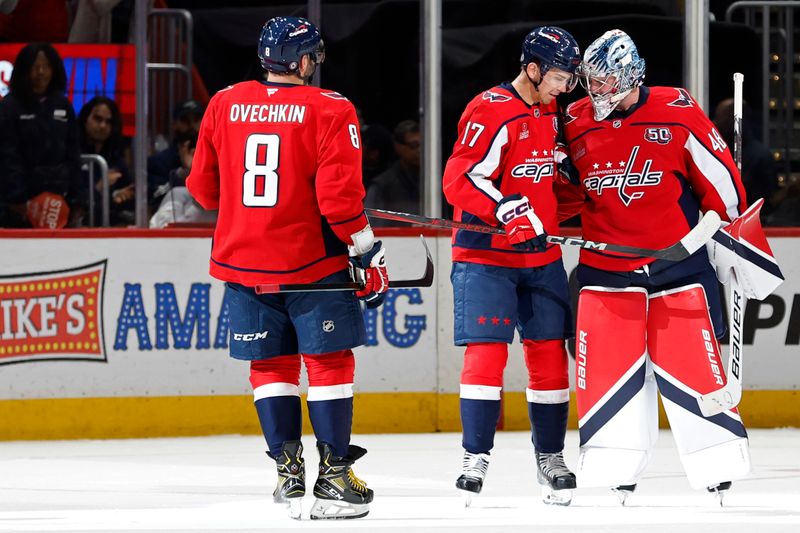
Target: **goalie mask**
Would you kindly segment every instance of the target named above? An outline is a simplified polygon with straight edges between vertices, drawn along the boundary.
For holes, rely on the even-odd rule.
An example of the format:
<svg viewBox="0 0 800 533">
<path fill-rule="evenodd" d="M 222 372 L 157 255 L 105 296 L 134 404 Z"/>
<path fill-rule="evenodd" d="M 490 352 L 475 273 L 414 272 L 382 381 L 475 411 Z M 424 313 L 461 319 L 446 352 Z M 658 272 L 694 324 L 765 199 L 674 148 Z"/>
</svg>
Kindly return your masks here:
<svg viewBox="0 0 800 533">
<path fill-rule="evenodd" d="M 578 70 L 578 77 L 592 102 L 595 120 L 600 121 L 607 117 L 626 96 L 635 88 L 641 85 L 645 76 L 645 62 L 639 55 L 633 40 L 622 30 L 615 29 L 606 32 L 586 49 L 582 63 Z"/>
<path fill-rule="evenodd" d="M 283 74 L 297 72 L 300 66 L 301 59 L 304 55 L 308 55 L 314 65 L 323 63 L 325 58 L 324 43 L 316 26 L 306 19 L 298 17 L 275 17 L 266 22 L 262 28 L 259 40 L 258 53 L 262 67 L 266 71 Z"/>
</svg>

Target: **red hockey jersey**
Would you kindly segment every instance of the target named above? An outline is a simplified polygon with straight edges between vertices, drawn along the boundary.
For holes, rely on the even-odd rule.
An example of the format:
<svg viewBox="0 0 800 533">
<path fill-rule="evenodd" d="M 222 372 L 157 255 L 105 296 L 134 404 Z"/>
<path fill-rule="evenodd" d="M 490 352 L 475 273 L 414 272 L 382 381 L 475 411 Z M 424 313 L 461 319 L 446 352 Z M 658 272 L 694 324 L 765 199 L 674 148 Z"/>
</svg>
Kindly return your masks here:
<svg viewBox="0 0 800 533">
<path fill-rule="evenodd" d="M 362 184 L 359 128 L 354 108 L 348 100 L 338 93 L 308 86 L 249 81 L 224 89 L 213 97 L 203 118 L 191 172 L 186 184 L 194 197 L 205 209 L 219 209 L 210 262 L 210 274 L 216 278 L 249 286 L 261 283 L 313 282 L 348 266 L 346 244 L 353 244 L 349 236 L 368 225 L 363 210 L 364 189 Z"/>
<path fill-rule="evenodd" d="M 528 198 L 547 233 L 557 234 L 556 201 L 553 191 L 554 162 L 553 151 L 560 126 L 557 103 L 528 106 L 510 84 L 505 83 L 479 94 L 468 104 L 458 124 L 458 136 L 444 172 L 443 187 L 446 198 L 455 208 L 454 219 L 465 222 L 500 225 L 494 214 L 497 204 L 505 196 L 517 193 Z M 550 263 L 561 257 L 560 246 L 549 245 L 547 251 L 540 253 L 524 252 L 513 249 L 505 235 L 493 235 L 455 230 L 452 241 L 452 260 L 510 267 L 535 267 Z"/>
<path fill-rule="evenodd" d="M 654 249 L 664 248 L 678 242 L 699 220 L 699 211 L 715 210 L 726 222 L 736 217 L 746 208 L 744 187 L 728 147 L 710 121 L 685 89 L 666 87 L 641 87 L 639 102 L 624 114 L 613 114 L 601 122 L 594 121 L 591 103 L 588 97 L 569 105 L 564 116 L 565 135 L 572 161 L 578 171 L 587 199 L 581 211 L 583 237 L 590 240 Z M 615 271 L 631 271 L 655 259 L 582 249 L 579 262 L 597 268 Z"/>
</svg>

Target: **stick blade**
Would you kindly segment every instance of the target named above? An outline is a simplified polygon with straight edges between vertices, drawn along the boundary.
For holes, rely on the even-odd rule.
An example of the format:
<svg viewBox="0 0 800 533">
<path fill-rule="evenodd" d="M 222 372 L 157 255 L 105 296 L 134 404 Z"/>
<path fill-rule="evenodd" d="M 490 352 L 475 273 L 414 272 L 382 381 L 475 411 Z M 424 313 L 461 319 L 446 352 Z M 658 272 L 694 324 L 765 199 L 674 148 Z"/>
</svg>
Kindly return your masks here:
<svg viewBox="0 0 800 533">
<path fill-rule="evenodd" d="M 724 412 L 732 409 L 738 405 L 741 399 L 741 389 L 737 388 L 732 390 L 727 386 L 722 388 L 701 396 L 697 398 L 698 405 L 703 416 L 707 418 Z"/>
<path fill-rule="evenodd" d="M 405 288 L 428 287 L 432 286 L 434 277 L 434 264 L 430 250 L 423 235 L 420 236 L 421 241 L 426 253 L 426 265 L 424 274 L 421 279 L 408 280 L 390 281 L 389 286 L 391 288 Z"/>
</svg>

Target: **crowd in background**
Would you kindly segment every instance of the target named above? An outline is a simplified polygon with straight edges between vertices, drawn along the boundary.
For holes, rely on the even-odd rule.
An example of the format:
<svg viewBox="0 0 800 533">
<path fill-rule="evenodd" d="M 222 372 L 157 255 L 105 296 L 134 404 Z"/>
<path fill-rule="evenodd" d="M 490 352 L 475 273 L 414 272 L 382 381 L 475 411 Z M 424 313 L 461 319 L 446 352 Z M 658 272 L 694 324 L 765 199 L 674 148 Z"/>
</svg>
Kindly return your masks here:
<svg viewBox="0 0 800 533">
<path fill-rule="evenodd" d="M 129 226 L 135 223 L 135 181 L 132 171 L 131 139 L 122 135 L 122 119 L 117 101 L 99 94 L 84 104 L 77 115 L 66 95 L 67 78 L 62 59 L 52 45 L 43 42 L 128 42 L 133 0 L 64 1 L 60 0 L 0 0 L 0 42 L 35 41 L 19 51 L 8 86 L 9 92 L 0 102 L 0 227 L 8 228 L 100 226 L 104 187 L 100 173 L 89 173 L 89 164 L 81 155 L 100 155 L 108 165 L 109 222 L 113 226 Z M 421 146 L 422 140 L 418 121 L 404 120 L 393 126 L 369 122 L 359 115 L 363 145 L 363 179 L 367 207 L 413 213 L 422 213 Z M 151 146 L 147 162 L 148 213 L 151 228 L 177 223 L 214 223 L 214 213 L 203 212 L 186 191 L 184 182 L 189 173 L 204 105 L 199 101 L 189 100 L 176 104 L 166 146 Z M 772 153 L 754 134 L 752 114 L 745 104 L 742 174 L 749 200 L 764 197 L 763 223 L 778 226 L 800 225 L 800 183 L 789 180 L 781 187 Z M 721 101 L 712 117 L 726 142 L 733 144 L 732 100 Z"/>
</svg>

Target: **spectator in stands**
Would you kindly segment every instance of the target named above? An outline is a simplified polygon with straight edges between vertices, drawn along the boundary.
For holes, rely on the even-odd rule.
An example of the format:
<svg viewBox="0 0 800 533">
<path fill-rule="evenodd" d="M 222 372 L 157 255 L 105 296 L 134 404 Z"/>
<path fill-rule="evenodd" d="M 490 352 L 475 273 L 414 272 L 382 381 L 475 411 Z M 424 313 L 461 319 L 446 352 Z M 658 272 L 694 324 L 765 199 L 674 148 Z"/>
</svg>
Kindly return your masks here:
<svg viewBox="0 0 800 533">
<path fill-rule="evenodd" d="M 110 201 L 110 225 L 129 225 L 135 223 L 135 192 L 125 157 L 125 141 L 122 135 L 122 120 L 120 111 L 114 100 L 104 96 L 95 96 L 82 107 L 78 117 L 80 127 L 81 151 L 85 154 L 96 154 L 102 156 L 108 165 L 108 174 Z M 102 180 L 96 170 L 94 187 L 95 207 L 95 221 L 98 226 L 101 219 L 102 194 Z"/>
<path fill-rule="evenodd" d="M 185 181 L 191 169 L 197 142 L 197 133 L 191 138 L 179 144 L 178 148 L 181 161 L 181 167 L 173 173 L 173 177 L 166 191 L 161 197 L 161 201 L 155 213 L 151 218 L 149 224 L 150 228 L 162 228 L 170 224 L 183 223 L 213 224 L 216 220 L 217 212 L 204 210 L 192 197 L 185 185 Z"/>
<path fill-rule="evenodd" d="M 405 120 L 398 124 L 393 132 L 394 149 L 398 158 L 396 162 L 373 180 L 369 187 L 365 201 L 366 207 L 420 214 L 421 210 L 420 195 L 421 136 L 418 122 L 411 120 Z"/>
<path fill-rule="evenodd" d="M 386 170 L 394 157 L 394 150 L 391 132 L 385 127 L 379 124 L 366 124 L 361 127 L 362 146 L 363 144 L 362 157 L 362 177 L 365 190 L 368 190 L 374 178 Z"/>
<path fill-rule="evenodd" d="M 72 226 L 80 224 L 88 196 L 88 185 L 82 178 L 80 170 L 80 153 L 77 123 L 72 104 L 65 96 L 66 76 L 62 60 L 51 44 L 33 43 L 22 48 L 16 58 L 9 86 L 10 92 L 0 103 L 0 198 L 7 204 L 5 224 L 15 227 L 30 227 L 30 216 L 26 211 L 44 192 L 61 196 L 60 206 L 69 206 Z"/>
<path fill-rule="evenodd" d="M 772 201 L 773 196 L 778 188 L 778 181 L 777 172 L 771 152 L 755 136 L 753 132 L 753 124 L 752 111 L 745 101 L 743 103 L 742 116 L 742 180 L 745 186 L 748 204 L 759 198 L 764 198 L 765 202 L 761 212 L 762 221 L 766 219 L 774 207 Z M 726 143 L 733 149 L 734 142 L 733 98 L 722 100 L 715 109 L 713 121 Z"/>
<path fill-rule="evenodd" d="M 77 0 L 77 5 L 68 38 L 69 43 L 112 43 L 112 11 L 122 0 Z"/>
<path fill-rule="evenodd" d="M 176 174 L 183 166 L 179 148 L 181 144 L 186 145 L 187 141 L 196 140 L 204 110 L 203 105 L 194 100 L 187 100 L 179 105 L 174 112 L 173 131 L 173 140 L 170 146 L 148 158 L 148 195 L 151 206 L 157 206 L 161 201 L 165 193 L 176 180 Z"/>
</svg>

